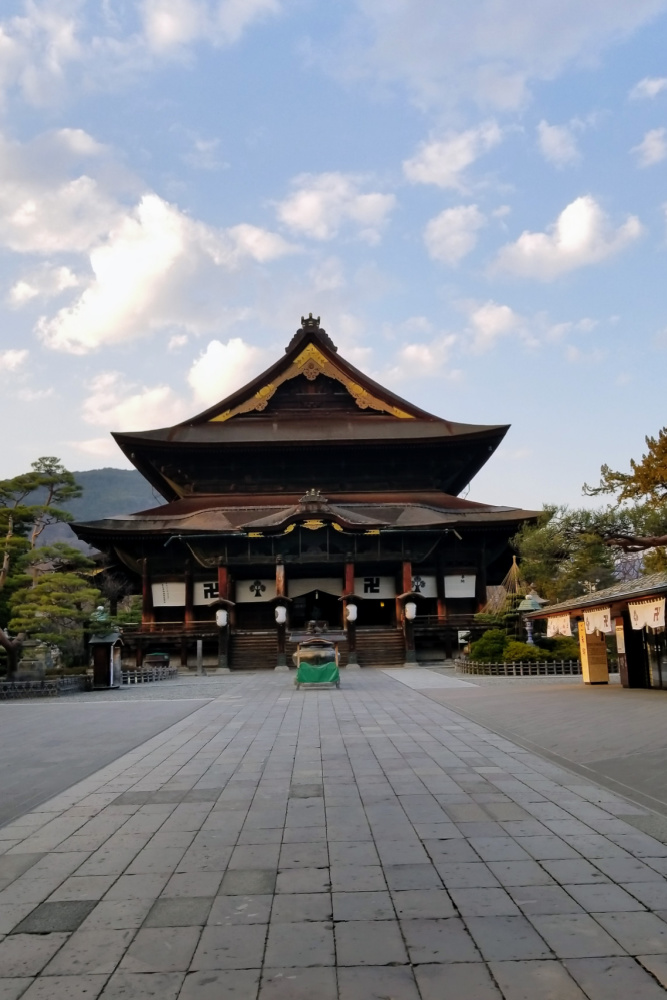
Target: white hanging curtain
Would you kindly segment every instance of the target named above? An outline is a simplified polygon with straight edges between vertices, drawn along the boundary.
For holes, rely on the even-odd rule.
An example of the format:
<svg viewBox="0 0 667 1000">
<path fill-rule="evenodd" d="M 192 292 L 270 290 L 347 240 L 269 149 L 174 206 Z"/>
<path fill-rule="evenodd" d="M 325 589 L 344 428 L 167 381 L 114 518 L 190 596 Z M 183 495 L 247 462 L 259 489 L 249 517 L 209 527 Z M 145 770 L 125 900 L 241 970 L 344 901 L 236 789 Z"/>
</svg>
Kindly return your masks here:
<svg viewBox="0 0 667 1000">
<path fill-rule="evenodd" d="M 628 604 L 628 608 L 633 629 L 639 630 L 645 627 L 656 628 L 665 626 L 665 597 L 661 597 L 656 599 Z"/>
<path fill-rule="evenodd" d="M 585 630 L 587 634 L 591 634 L 597 631 L 603 633 L 612 633 L 614 629 L 614 624 L 611 615 L 609 607 L 603 607 L 584 612 L 584 616 Z"/>
<path fill-rule="evenodd" d="M 547 618 L 547 637 L 551 638 L 559 635 L 571 637 L 572 635 L 570 617 L 568 613 L 564 615 L 551 617 Z"/>
</svg>

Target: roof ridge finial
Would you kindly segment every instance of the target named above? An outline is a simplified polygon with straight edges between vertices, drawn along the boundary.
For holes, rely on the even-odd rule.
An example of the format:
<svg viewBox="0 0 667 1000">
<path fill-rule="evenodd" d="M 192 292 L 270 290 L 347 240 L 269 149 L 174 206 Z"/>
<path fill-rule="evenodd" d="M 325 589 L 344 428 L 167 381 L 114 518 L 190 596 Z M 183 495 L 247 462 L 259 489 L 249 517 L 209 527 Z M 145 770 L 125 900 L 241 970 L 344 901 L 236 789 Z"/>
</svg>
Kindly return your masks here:
<svg viewBox="0 0 667 1000">
<path fill-rule="evenodd" d="M 303 339 L 309 335 L 315 337 L 318 343 L 325 346 L 334 353 L 337 353 L 337 348 L 326 332 L 320 325 L 320 316 L 314 317 L 311 311 L 307 317 L 301 316 L 301 327 L 298 329 L 286 348 L 286 352 L 291 351 L 296 345 L 300 344 Z"/>
<path fill-rule="evenodd" d="M 301 317 L 301 325 L 302 329 L 320 329 L 320 317 L 314 318 L 312 312 L 310 312 L 307 318 Z"/>
</svg>

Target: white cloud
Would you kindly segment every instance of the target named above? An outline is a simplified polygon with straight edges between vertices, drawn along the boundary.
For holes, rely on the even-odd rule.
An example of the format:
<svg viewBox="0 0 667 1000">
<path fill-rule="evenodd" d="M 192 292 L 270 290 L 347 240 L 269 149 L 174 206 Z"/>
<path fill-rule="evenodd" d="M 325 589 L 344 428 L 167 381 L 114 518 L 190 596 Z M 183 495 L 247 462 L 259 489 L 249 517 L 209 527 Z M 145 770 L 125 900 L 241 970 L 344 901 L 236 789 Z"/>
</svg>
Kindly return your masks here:
<svg viewBox="0 0 667 1000">
<path fill-rule="evenodd" d="M 87 456 L 94 458 L 100 461 L 113 461 L 113 467 L 125 466 L 123 467 L 129 467 L 130 463 L 126 461 L 113 438 L 109 436 L 76 441 L 72 441 L 68 442 L 70 446 Z"/>
<path fill-rule="evenodd" d="M 397 351 L 392 365 L 381 374 L 380 379 L 389 384 L 394 384 L 411 379 L 420 379 L 433 377 L 446 378 L 453 381 L 457 380 L 461 374 L 460 370 L 452 367 L 450 362 L 457 338 L 454 334 L 439 334 L 427 341 L 415 340 L 406 344 Z M 432 331 L 431 323 L 423 317 L 415 317 L 400 326 L 406 331 L 412 328 L 414 332 L 426 333 Z"/>
<path fill-rule="evenodd" d="M 640 144 L 632 149 L 631 151 L 637 155 L 639 167 L 646 167 L 654 165 L 664 160 L 667 156 L 667 129 L 663 127 L 648 131 Z"/>
<path fill-rule="evenodd" d="M 507 245 L 500 250 L 495 263 L 495 269 L 524 277 L 530 277 L 548 281 L 577 268 L 597 263 L 619 252 L 639 237 L 643 231 L 637 216 L 629 216 L 622 225 L 614 229 L 602 209 L 592 196 L 586 195 L 578 198 L 566 207 L 546 232 L 535 233 L 524 231 L 516 242 Z"/>
<path fill-rule="evenodd" d="M 96 164 L 103 147 L 82 130 L 63 129 L 55 132 L 47 133 L 24 145 L 0 136 L 0 244 L 12 250 L 23 253 L 81 252 L 87 250 L 114 225 L 120 214 L 120 206 L 94 178 L 85 173 L 72 178 L 72 168 L 81 159 L 93 158 Z"/>
<path fill-rule="evenodd" d="M 568 321 L 552 324 L 547 327 L 546 332 L 545 339 L 552 342 L 558 342 L 568 335 L 581 333 L 588 334 L 598 327 L 599 321 L 590 317 L 585 317 L 577 321 Z"/>
<path fill-rule="evenodd" d="M 49 387 L 41 389 L 33 389 L 25 387 L 19 390 L 17 394 L 18 398 L 23 402 L 34 403 L 47 398 L 50 398 L 55 395 L 55 390 L 53 387 Z"/>
<path fill-rule="evenodd" d="M 541 152 L 545 159 L 557 167 L 566 166 L 578 161 L 580 154 L 570 125 L 550 125 L 543 119 L 538 126 L 538 144 Z"/>
<path fill-rule="evenodd" d="M 466 336 L 474 353 L 482 353 L 492 348 L 500 338 L 515 333 L 523 333 L 525 329 L 525 322 L 521 316 L 508 306 L 489 301 L 480 305 L 472 304 L 469 314 L 469 326 Z"/>
<path fill-rule="evenodd" d="M 478 126 L 459 133 L 450 132 L 441 139 L 422 143 L 414 157 L 403 162 L 403 168 L 406 178 L 413 183 L 432 184 L 442 188 L 464 189 L 463 172 L 481 156 L 501 141 L 502 133 L 496 122 L 488 121 Z"/>
<path fill-rule="evenodd" d="M 16 308 L 38 298 L 52 298 L 78 286 L 80 294 L 57 312 L 41 316 L 36 329 L 46 346 L 80 355 L 108 343 L 117 343 L 164 328 L 169 334 L 221 329 L 244 312 L 230 301 L 239 299 L 240 278 L 249 275 L 255 265 L 265 265 L 297 250 L 280 235 L 244 222 L 226 229 L 214 228 L 194 219 L 149 191 L 130 208 L 120 197 L 138 199 L 138 182 L 115 164 L 108 149 L 83 130 L 65 129 L 43 134 L 25 145 L 0 137 L 0 246 L 16 252 L 50 257 L 48 263 L 17 280 L 9 294 L 8 303 Z M 69 259 L 73 254 L 86 256 L 74 270 Z M 82 162 L 90 171 L 71 176 L 81 169 Z"/>
<path fill-rule="evenodd" d="M 205 40 L 218 46 L 228 46 L 238 41 L 246 29 L 254 22 L 279 13 L 282 5 L 276 0 L 218 0 L 212 3 L 205 0 L 143 0 L 140 6 L 145 36 L 149 48 L 152 52 L 162 55 L 182 49 L 196 42 Z"/>
<path fill-rule="evenodd" d="M 183 156 L 184 162 L 195 169 L 207 171 L 214 171 L 222 169 L 228 165 L 219 155 L 220 139 L 203 139 L 195 136 L 192 140 L 192 147 L 190 151 Z"/>
<path fill-rule="evenodd" d="M 20 307 L 37 298 L 47 299 L 60 295 L 63 291 L 78 286 L 80 280 L 67 266 L 54 267 L 46 266 L 21 279 L 11 287 L 8 297 L 8 303 L 15 308 Z"/>
<path fill-rule="evenodd" d="M 372 76 L 381 81 L 404 83 L 421 105 L 451 105 L 472 100 L 486 107 L 515 108 L 525 101 L 532 80 L 552 80 L 570 66 L 592 65 L 606 46 L 617 43 L 666 9 L 666 0 L 562 0 L 481 0 L 449 0 L 445 3 L 428 0 L 356 0 L 356 10 L 348 25 L 341 48 L 330 60 L 333 69 L 354 77 Z"/>
<path fill-rule="evenodd" d="M 0 97 L 15 87 L 31 104 L 50 104 L 62 92 L 67 69 L 84 58 L 84 49 L 78 36 L 80 21 L 79 10 L 81 5 L 73 0 L 62 2 L 38 2 L 26 0 L 23 14 L 0 21 Z"/>
<path fill-rule="evenodd" d="M 174 424 L 187 417 L 187 407 L 170 386 L 162 385 L 150 387 L 132 385 L 120 372 L 102 372 L 90 382 L 88 395 L 82 408 L 82 417 L 86 423 L 103 427 L 111 431 L 121 431 L 158 428 Z"/>
<path fill-rule="evenodd" d="M 429 255 L 433 258 L 453 266 L 474 249 L 477 241 L 477 233 L 486 223 L 485 217 L 475 204 L 447 209 L 428 222 L 424 232 L 424 239 Z"/>
<path fill-rule="evenodd" d="M 24 0 L 22 14 L 0 19 L 0 103 L 15 91 L 34 106 L 51 105 L 62 99 L 72 88 L 107 87 L 134 80 L 139 72 L 147 72 L 166 59 L 182 58 L 199 42 L 221 48 L 235 44 L 252 25 L 281 12 L 280 0 L 141 0 L 137 3 L 88 3 L 84 0 Z"/>
<path fill-rule="evenodd" d="M 309 272 L 313 290 L 318 293 L 333 292 L 345 288 L 346 280 L 343 262 L 337 256 L 331 256 L 315 263 Z"/>
<path fill-rule="evenodd" d="M 196 403 L 208 407 L 219 401 L 241 387 L 261 372 L 267 363 L 264 352 L 238 338 L 232 338 L 226 343 L 213 339 L 189 369 L 187 380 L 193 391 Z"/>
<path fill-rule="evenodd" d="M 565 357 L 568 362 L 580 364 L 584 363 L 593 365 L 597 365 L 606 359 L 606 352 L 596 348 L 585 351 L 574 345 L 568 345 L 565 350 Z"/>
<path fill-rule="evenodd" d="M 182 348 L 188 343 L 188 336 L 185 334 L 176 334 L 170 337 L 167 347 L 168 351 L 173 352 L 179 351 Z"/>
<path fill-rule="evenodd" d="M 202 36 L 206 30 L 208 19 L 208 5 L 194 0 L 144 0 L 140 7 L 144 30 L 148 45 L 151 50 L 158 53 L 188 45 Z"/>
<path fill-rule="evenodd" d="M 277 205 L 277 213 L 281 222 L 292 230 L 318 240 L 329 240 L 336 236 L 344 223 L 353 223 L 360 228 L 359 236 L 372 244 L 378 241 L 381 228 L 395 205 L 395 195 L 377 192 L 363 193 L 362 186 L 368 181 L 362 176 L 337 172 L 317 174 L 302 174 L 294 179 L 295 192 Z"/>
<path fill-rule="evenodd" d="M 650 99 L 654 98 L 660 93 L 667 88 L 667 77 L 653 78 L 646 77 L 637 83 L 630 93 L 629 97 L 634 100 L 639 99 Z"/>
<path fill-rule="evenodd" d="M 0 372 L 15 372 L 24 364 L 28 357 L 29 353 L 27 349 L 8 349 L 0 352 Z"/>
<path fill-rule="evenodd" d="M 280 235 L 256 226 L 243 223 L 229 228 L 226 232 L 232 243 L 231 252 L 234 258 L 240 259 L 244 257 L 249 258 L 259 263 L 265 263 L 294 252 L 297 248 L 285 241 Z"/>
<path fill-rule="evenodd" d="M 125 214 L 106 240 L 91 251 L 90 261 L 93 277 L 77 300 L 50 318 L 42 316 L 38 325 L 39 336 L 48 347 L 81 355 L 106 344 L 130 340 L 158 329 L 180 327 L 189 332 L 200 332 L 238 317 L 224 301 L 225 288 L 221 278 L 250 261 L 264 263 L 291 251 L 291 247 L 279 236 L 249 225 L 240 225 L 228 230 L 217 230 L 190 218 L 154 194 L 146 194 L 135 208 Z M 200 301 L 202 283 L 210 292 Z"/>
</svg>

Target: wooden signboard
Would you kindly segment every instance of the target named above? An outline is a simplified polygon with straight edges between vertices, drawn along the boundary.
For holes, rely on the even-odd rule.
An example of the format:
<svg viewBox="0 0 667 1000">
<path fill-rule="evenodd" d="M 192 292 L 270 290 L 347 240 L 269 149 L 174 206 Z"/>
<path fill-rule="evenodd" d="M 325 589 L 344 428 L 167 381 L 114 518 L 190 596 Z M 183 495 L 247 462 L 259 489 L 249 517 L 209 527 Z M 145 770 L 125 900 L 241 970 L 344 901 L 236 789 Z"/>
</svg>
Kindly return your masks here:
<svg viewBox="0 0 667 1000">
<path fill-rule="evenodd" d="M 598 632 L 586 633 L 584 621 L 578 624 L 578 632 L 583 680 L 585 684 L 607 684 L 609 679 L 606 644 L 604 636 Z"/>
</svg>

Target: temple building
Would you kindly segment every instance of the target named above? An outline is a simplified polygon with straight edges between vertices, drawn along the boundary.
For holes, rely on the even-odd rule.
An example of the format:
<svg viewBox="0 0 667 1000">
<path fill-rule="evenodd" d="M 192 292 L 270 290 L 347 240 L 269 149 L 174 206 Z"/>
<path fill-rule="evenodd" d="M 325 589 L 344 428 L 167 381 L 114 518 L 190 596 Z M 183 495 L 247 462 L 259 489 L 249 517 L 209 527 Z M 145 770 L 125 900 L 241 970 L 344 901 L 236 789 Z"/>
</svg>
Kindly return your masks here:
<svg viewBox="0 0 667 1000">
<path fill-rule="evenodd" d="M 136 649 L 139 663 L 144 652 L 167 648 L 185 664 L 191 663 L 196 640 L 202 640 L 206 656 L 218 653 L 221 663 L 234 669 L 282 666 L 289 651 L 289 633 L 314 620 L 347 633 L 342 656 L 363 666 L 404 664 L 433 647 L 448 653 L 486 599 L 486 586 L 501 583 L 512 560 L 508 541 L 534 512 L 473 502 L 459 497 L 505 437 L 508 426 L 456 423 L 427 413 L 372 380 L 341 357 L 331 339 L 311 314 L 302 324 L 283 354 L 267 371 L 205 412 L 166 429 L 113 434 L 119 448 L 167 502 L 150 510 L 73 525 L 77 536 L 102 551 L 132 575 L 143 596 L 142 624 L 125 635 L 126 646 Z"/>
</svg>

